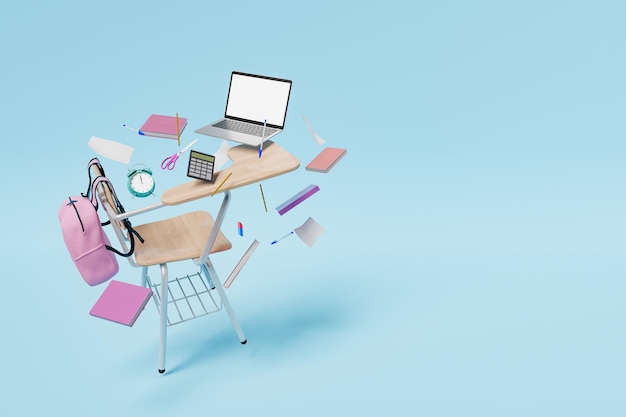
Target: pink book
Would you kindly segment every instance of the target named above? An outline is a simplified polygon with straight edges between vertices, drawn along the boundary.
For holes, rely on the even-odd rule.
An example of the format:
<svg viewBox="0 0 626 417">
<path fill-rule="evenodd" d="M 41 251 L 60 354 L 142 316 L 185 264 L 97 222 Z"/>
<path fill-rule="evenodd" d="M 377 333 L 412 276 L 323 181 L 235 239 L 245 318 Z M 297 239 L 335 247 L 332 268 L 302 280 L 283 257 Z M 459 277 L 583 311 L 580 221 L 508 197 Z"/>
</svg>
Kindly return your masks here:
<svg viewBox="0 0 626 417">
<path fill-rule="evenodd" d="M 342 148 L 335 148 L 327 147 L 322 151 L 306 166 L 306 170 L 325 173 L 329 172 L 337 163 L 347 152 L 347 150 Z"/>
<path fill-rule="evenodd" d="M 114 280 L 112 280 L 90 311 L 91 315 L 129 326 L 132 326 L 142 311 L 152 295 L 152 289 Z"/>
<path fill-rule="evenodd" d="M 152 114 L 146 121 L 140 129 L 145 135 L 150 136 L 177 139 L 178 135 L 182 133 L 187 123 L 187 118 L 178 117 L 178 132 L 177 130 L 176 117 L 163 115 Z"/>
</svg>

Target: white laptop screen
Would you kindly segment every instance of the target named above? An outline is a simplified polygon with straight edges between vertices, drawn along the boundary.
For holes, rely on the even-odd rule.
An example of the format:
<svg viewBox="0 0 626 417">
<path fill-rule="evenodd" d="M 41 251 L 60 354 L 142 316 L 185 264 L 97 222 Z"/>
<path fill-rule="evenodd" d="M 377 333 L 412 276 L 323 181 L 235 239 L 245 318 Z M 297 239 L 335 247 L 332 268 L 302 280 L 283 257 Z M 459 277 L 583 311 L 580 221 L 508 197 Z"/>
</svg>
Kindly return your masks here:
<svg viewBox="0 0 626 417">
<path fill-rule="evenodd" d="M 231 80 L 225 114 L 226 116 L 258 122 L 262 124 L 266 119 L 268 126 L 283 128 L 285 121 L 291 86 L 291 81 L 234 72 L 231 76 Z"/>
</svg>

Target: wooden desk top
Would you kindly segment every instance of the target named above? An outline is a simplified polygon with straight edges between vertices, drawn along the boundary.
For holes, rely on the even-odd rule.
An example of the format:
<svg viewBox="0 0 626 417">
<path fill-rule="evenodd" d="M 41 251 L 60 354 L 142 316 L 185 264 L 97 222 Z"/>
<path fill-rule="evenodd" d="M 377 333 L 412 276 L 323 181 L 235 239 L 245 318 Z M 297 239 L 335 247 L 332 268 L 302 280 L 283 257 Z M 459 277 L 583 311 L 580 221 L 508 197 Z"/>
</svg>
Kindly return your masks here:
<svg viewBox="0 0 626 417">
<path fill-rule="evenodd" d="M 228 155 L 232 161 L 231 166 L 215 174 L 213 183 L 201 180 L 193 180 L 166 190 L 161 196 L 161 200 L 164 205 L 177 205 L 209 196 L 217 189 L 225 178 L 231 173 L 230 177 L 221 187 L 217 193 L 223 192 L 254 183 L 296 170 L 300 165 L 299 160 L 275 143 L 268 141 L 264 143 L 262 157 L 258 159 L 258 148 L 247 145 L 239 145 L 228 149 Z"/>
</svg>

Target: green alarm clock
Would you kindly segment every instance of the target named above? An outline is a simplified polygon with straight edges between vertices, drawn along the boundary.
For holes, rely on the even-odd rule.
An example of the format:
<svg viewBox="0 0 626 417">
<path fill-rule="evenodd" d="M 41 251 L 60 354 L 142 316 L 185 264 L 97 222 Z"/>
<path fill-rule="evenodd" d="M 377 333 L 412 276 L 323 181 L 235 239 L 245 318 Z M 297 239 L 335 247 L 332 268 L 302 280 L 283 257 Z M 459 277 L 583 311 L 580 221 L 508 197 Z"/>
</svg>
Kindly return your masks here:
<svg viewBox="0 0 626 417">
<path fill-rule="evenodd" d="M 135 165 L 129 170 L 127 186 L 130 193 L 134 196 L 143 198 L 153 194 L 155 187 L 155 182 L 150 169 L 146 166 L 141 164 L 136 164 L 142 166 L 142 167 L 134 169 Z"/>
</svg>

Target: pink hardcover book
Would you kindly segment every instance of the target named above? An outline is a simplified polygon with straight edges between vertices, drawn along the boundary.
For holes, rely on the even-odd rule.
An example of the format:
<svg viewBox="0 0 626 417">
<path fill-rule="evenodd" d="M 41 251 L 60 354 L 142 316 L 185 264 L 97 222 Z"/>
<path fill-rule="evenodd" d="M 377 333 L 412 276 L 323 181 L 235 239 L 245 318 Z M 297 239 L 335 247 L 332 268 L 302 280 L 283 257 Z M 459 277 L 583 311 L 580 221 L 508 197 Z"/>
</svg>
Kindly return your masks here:
<svg viewBox="0 0 626 417">
<path fill-rule="evenodd" d="M 112 280 L 90 311 L 91 315 L 129 326 L 133 325 L 152 295 L 152 289 L 114 280 Z"/>
<path fill-rule="evenodd" d="M 171 116 L 152 114 L 146 121 L 140 129 L 145 135 L 150 136 L 177 139 L 178 135 L 182 133 L 187 123 L 187 118 L 178 117 L 178 132 L 177 129 L 176 116 Z"/>
<path fill-rule="evenodd" d="M 306 166 L 306 170 L 325 173 L 329 172 L 337 163 L 347 152 L 347 150 L 342 148 L 335 148 L 327 147 L 322 151 Z"/>
</svg>

